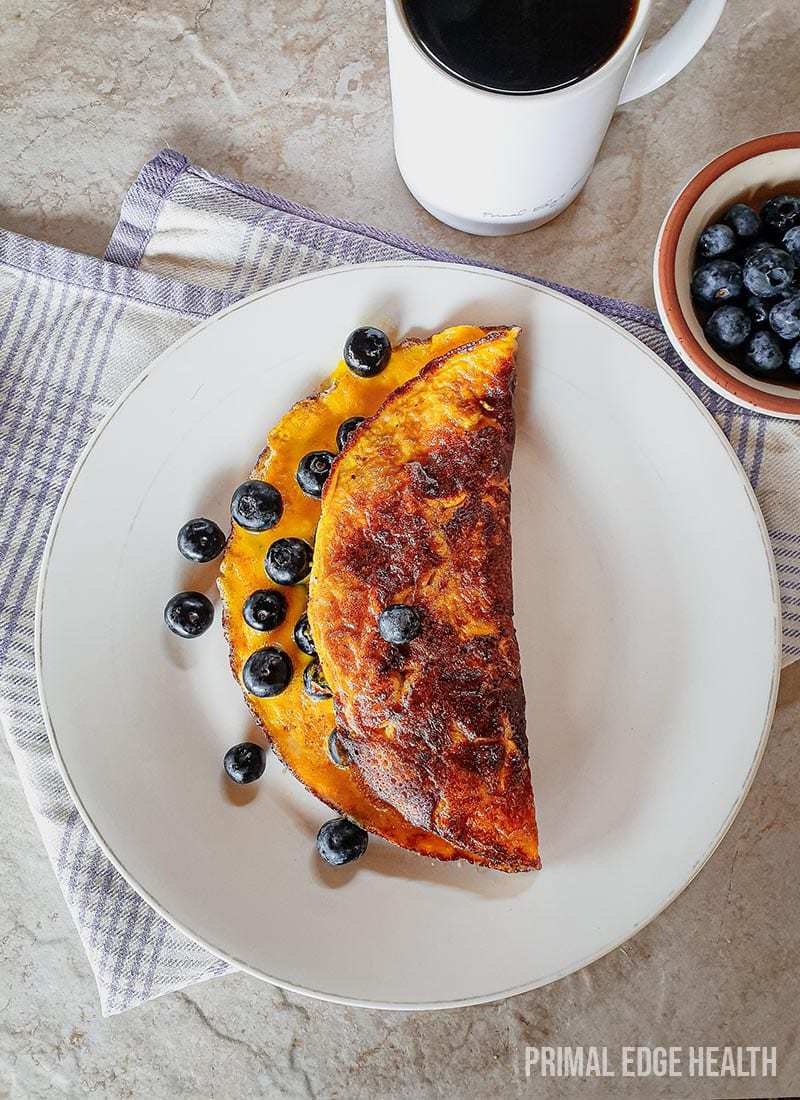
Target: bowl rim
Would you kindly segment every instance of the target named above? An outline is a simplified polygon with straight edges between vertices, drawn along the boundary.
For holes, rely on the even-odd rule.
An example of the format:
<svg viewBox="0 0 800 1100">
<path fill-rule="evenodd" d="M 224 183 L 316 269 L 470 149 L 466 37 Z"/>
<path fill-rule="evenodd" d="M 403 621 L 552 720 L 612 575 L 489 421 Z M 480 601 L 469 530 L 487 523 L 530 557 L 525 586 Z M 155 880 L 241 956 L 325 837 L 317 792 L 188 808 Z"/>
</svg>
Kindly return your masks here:
<svg viewBox="0 0 800 1100">
<path fill-rule="evenodd" d="M 699 198 L 713 182 L 737 165 L 761 155 L 783 149 L 800 148 L 800 130 L 775 133 L 747 141 L 721 154 L 706 165 L 686 184 L 673 203 L 663 223 L 656 248 L 655 279 L 659 309 L 668 332 L 693 369 L 697 370 L 701 379 L 726 396 L 749 408 L 784 416 L 800 417 L 800 389 L 796 398 L 770 394 L 731 375 L 706 352 L 687 323 L 679 302 L 675 271 L 678 242 L 689 214 Z"/>
</svg>

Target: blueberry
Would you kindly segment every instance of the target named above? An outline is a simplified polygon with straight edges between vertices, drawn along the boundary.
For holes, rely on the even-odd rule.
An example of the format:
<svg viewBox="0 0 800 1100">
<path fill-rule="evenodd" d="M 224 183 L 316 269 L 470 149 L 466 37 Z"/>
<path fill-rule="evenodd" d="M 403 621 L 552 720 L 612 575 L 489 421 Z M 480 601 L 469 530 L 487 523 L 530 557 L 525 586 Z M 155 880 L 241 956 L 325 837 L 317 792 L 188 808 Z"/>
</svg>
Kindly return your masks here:
<svg viewBox="0 0 800 1100">
<path fill-rule="evenodd" d="M 764 325 L 767 321 L 768 315 L 768 307 L 764 300 L 750 294 L 746 300 L 745 305 L 754 326 Z"/>
<path fill-rule="evenodd" d="M 730 305 L 721 307 L 713 311 L 706 324 L 705 331 L 710 341 L 718 347 L 725 349 L 736 347 L 744 343 L 752 330 L 752 321 L 749 315 L 741 307 Z"/>
<path fill-rule="evenodd" d="M 214 610 L 210 600 L 201 592 L 183 591 L 172 597 L 166 605 L 164 612 L 165 623 L 172 632 L 183 638 L 195 638 L 204 633 L 211 626 L 214 616 Z"/>
<path fill-rule="evenodd" d="M 762 208 L 761 217 L 766 230 L 776 241 L 781 239 L 787 231 L 800 223 L 800 198 L 791 195 L 781 194 L 767 201 Z"/>
<path fill-rule="evenodd" d="M 381 612 L 378 619 L 379 632 L 384 640 L 392 644 L 402 644 L 410 642 L 420 634 L 422 627 L 421 617 L 418 611 L 413 607 L 401 604 L 395 604 L 388 607 Z"/>
<path fill-rule="evenodd" d="M 345 420 L 339 427 L 336 438 L 337 447 L 340 452 L 343 449 L 349 438 L 366 418 L 357 416 Z"/>
<path fill-rule="evenodd" d="M 303 580 L 310 572 L 313 553 L 311 546 L 303 539 L 292 537 L 286 537 L 273 542 L 266 554 L 264 565 L 267 575 L 276 583 L 286 585 L 296 584 Z"/>
<path fill-rule="evenodd" d="M 758 214 L 749 206 L 743 203 L 736 203 L 725 213 L 723 221 L 732 228 L 737 237 L 741 240 L 751 240 L 757 236 L 761 227 L 761 220 Z"/>
<path fill-rule="evenodd" d="M 794 340 L 800 337 L 800 293 L 796 293 L 773 306 L 769 314 L 769 324 L 773 331 L 784 340 Z"/>
<path fill-rule="evenodd" d="M 770 374 L 779 370 L 784 361 L 783 352 L 775 336 L 767 330 L 758 330 L 750 337 L 747 346 L 746 360 L 749 368 L 752 372 L 760 374 Z"/>
<path fill-rule="evenodd" d="M 273 589 L 261 589 L 252 593 L 247 599 L 243 607 L 243 616 L 246 623 L 252 628 L 259 631 L 268 631 L 276 629 L 284 620 L 287 612 L 287 601 L 281 592 Z"/>
<path fill-rule="evenodd" d="M 709 225 L 701 234 L 698 243 L 698 255 L 706 260 L 731 252 L 736 244 L 736 237 L 733 229 L 727 225 L 717 223 Z"/>
<path fill-rule="evenodd" d="M 791 348 L 788 356 L 786 365 L 793 375 L 800 376 L 800 341 L 797 341 Z"/>
<path fill-rule="evenodd" d="M 240 526 L 251 531 L 263 531 L 273 528 L 279 521 L 283 512 L 283 504 L 280 492 L 269 483 L 259 480 L 247 480 L 234 491 L 231 503 L 231 514 L 234 521 Z"/>
<path fill-rule="evenodd" d="M 786 251 L 769 246 L 761 249 L 753 250 L 743 263 L 743 281 L 748 290 L 759 297 L 765 298 L 774 297 L 782 290 L 790 286 L 795 272 L 795 261 Z"/>
<path fill-rule="evenodd" d="M 299 463 L 296 474 L 296 480 L 303 492 L 307 495 L 317 499 L 321 497 L 324 485 L 330 473 L 335 455 L 327 451 L 314 451 L 305 455 Z"/>
<path fill-rule="evenodd" d="M 249 693 L 260 698 L 271 698 L 283 692 L 289 684 L 293 673 L 292 661 L 284 651 L 276 646 L 267 646 L 252 653 L 245 663 L 242 674 L 243 685 Z"/>
<path fill-rule="evenodd" d="M 691 285 L 692 294 L 702 304 L 713 306 L 738 298 L 742 290 L 742 270 L 739 264 L 727 259 L 713 259 L 699 266 L 693 273 Z"/>
<path fill-rule="evenodd" d="M 327 745 L 329 757 L 335 765 L 340 768 L 345 768 L 349 766 L 350 760 L 347 750 L 340 740 L 338 731 L 334 729 L 329 736 Z"/>
<path fill-rule="evenodd" d="M 316 656 L 316 650 L 311 631 L 307 614 L 303 614 L 297 622 L 294 628 L 293 635 L 296 644 L 301 651 L 307 655 L 312 656 Z"/>
<path fill-rule="evenodd" d="M 318 701 L 332 697 L 332 693 L 325 677 L 319 659 L 315 659 L 305 666 L 303 674 L 303 684 L 306 692 L 313 700 Z"/>
<path fill-rule="evenodd" d="M 238 784 L 247 784 L 259 779 L 264 772 L 266 764 L 266 752 L 261 745 L 251 742 L 244 742 L 234 746 L 227 751 L 224 757 L 224 768 L 229 777 Z"/>
<path fill-rule="evenodd" d="M 368 835 L 361 827 L 343 816 L 325 822 L 319 831 L 316 842 L 318 852 L 325 862 L 334 866 L 344 865 L 361 857 L 367 849 Z"/>
<path fill-rule="evenodd" d="M 388 363 L 391 353 L 391 345 L 386 333 L 374 327 L 363 327 L 352 332 L 345 343 L 343 354 L 344 361 L 353 373 L 362 378 L 372 377 L 380 373 Z"/>
<path fill-rule="evenodd" d="M 758 240 L 745 246 L 742 254 L 742 258 L 741 262 L 743 263 L 751 257 L 758 253 L 762 252 L 773 247 L 773 245 L 766 241 L 762 240 Z"/>
<path fill-rule="evenodd" d="M 800 224 L 788 230 L 782 237 L 782 247 L 792 256 L 796 263 L 800 263 Z"/>
<path fill-rule="evenodd" d="M 177 545 L 180 553 L 189 560 L 195 562 L 209 562 L 218 556 L 224 547 L 226 539 L 224 534 L 215 522 L 206 518 L 199 518 L 188 521 L 180 530 L 177 537 Z"/>
</svg>

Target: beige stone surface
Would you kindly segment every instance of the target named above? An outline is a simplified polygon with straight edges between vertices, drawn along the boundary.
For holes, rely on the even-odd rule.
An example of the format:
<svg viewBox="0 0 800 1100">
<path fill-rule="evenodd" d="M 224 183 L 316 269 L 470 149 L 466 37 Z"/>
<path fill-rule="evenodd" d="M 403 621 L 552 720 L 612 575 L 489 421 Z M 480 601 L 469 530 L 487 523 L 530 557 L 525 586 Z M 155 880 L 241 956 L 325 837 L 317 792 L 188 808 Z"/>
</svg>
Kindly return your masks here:
<svg viewBox="0 0 800 1100">
<path fill-rule="evenodd" d="M 785 672 L 776 723 L 753 789 L 726 839 L 699 877 L 667 911 L 618 951 L 556 985 L 497 1005 L 430 1014 L 381 1014 L 342 1008 L 284 994 L 244 976 L 230 976 L 106 1021 L 100 1017 L 91 975 L 34 828 L 5 747 L 0 748 L 0 1096 L 217 1097 L 645 1097 L 783 1097 L 800 1095 L 800 859 L 800 665 Z M 464 237 L 435 223 L 405 192 L 392 159 L 381 0 L 171 0 L 0 1 L 0 224 L 77 250 L 102 253 L 122 195 L 143 161 L 165 143 L 221 172 L 263 185 L 328 213 L 360 220 L 509 267 L 651 305 L 650 255 L 658 226 L 675 191 L 711 155 L 752 136 L 796 125 L 800 88 L 800 12 L 796 0 L 729 0 L 721 25 L 702 55 L 668 87 L 618 112 L 587 188 L 565 216 L 531 235 L 497 240 Z M 613 1058 L 620 1044 L 699 1044 L 776 1044 L 777 1079 L 525 1080 L 524 1044 L 610 1044 Z M 684 5 L 678 0 L 656 0 L 656 24 L 665 26 Z M 514 156 L 476 135 L 475 156 Z"/>
</svg>

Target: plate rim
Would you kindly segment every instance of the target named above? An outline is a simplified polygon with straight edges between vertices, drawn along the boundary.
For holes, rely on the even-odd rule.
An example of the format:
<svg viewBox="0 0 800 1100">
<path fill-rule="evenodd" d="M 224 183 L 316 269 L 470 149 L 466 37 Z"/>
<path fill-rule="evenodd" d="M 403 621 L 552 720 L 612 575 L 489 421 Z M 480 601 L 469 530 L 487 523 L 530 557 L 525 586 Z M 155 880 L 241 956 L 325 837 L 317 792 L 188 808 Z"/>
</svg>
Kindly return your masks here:
<svg viewBox="0 0 800 1100">
<path fill-rule="evenodd" d="M 124 880 L 155 912 L 182 934 L 234 968 L 284 990 L 336 1004 L 387 1011 L 435 1011 L 497 1002 L 553 983 L 592 964 L 620 946 L 658 917 L 687 889 L 716 850 L 738 814 L 749 791 L 765 751 L 776 708 L 782 662 L 782 616 L 777 568 L 765 521 L 752 486 L 729 440 L 699 398 L 654 351 L 616 322 L 576 298 L 526 277 L 471 264 L 425 260 L 399 260 L 339 265 L 300 275 L 252 293 L 204 319 L 162 350 L 123 391 L 93 431 L 68 478 L 51 521 L 39 571 L 35 605 L 34 648 L 37 689 L 48 740 L 62 778 L 74 804 L 95 842 Z M 643 352 L 651 364 L 666 374 L 703 419 L 722 448 L 750 504 L 769 572 L 772 601 L 774 637 L 770 690 L 758 742 L 742 786 L 712 841 L 698 858 L 684 881 L 656 908 L 621 936 L 581 959 L 547 975 L 508 988 L 474 996 L 437 1001 L 382 1001 L 348 996 L 299 985 L 266 973 L 212 944 L 165 909 L 136 879 L 106 842 L 75 787 L 59 747 L 56 731 L 49 712 L 42 666 L 42 626 L 48 571 L 60 523 L 84 464 L 102 436 L 126 401 L 173 352 L 221 319 L 258 300 L 305 283 L 356 271 L 397 270 L 409 268 L 466 272 L 510 283 L 561 301 L 610 328 Z"/>
</svg>

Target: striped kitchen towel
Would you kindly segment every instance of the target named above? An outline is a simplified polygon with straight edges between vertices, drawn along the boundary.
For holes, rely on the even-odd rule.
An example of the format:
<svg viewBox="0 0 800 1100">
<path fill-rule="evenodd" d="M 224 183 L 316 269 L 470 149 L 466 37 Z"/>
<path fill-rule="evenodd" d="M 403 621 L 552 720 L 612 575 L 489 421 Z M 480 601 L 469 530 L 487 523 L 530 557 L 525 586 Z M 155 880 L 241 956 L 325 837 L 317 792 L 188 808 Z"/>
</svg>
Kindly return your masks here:
<svg viewBox="0 0 800 1100">
<path fill-rule="evenodd" d="M 34 667 L 34 613 L 37 572 L 51 518 L 69 474 L 93 430 L 123 389 L 160 351 L 195 324 L 238 298 L 293 276 L 340 264 L 421 258 L 465 262 L 456 257 L 365 226 L 329 219 L 271 194 L 193 166 L 181 155 L 166 149 L 145 166 L 127 196 L 103 262 L 0 231 L 0 712 L 20 777 L 97 980 L 104 1013 L 116 1013 L 158 995 L 225 972 L 228 966 L 182 936 L 143 902 L 107 861 L 72 804 L 54 761 L 39 708 Z M 732 406 L 697 382 L 678 360 L 653 312 L 629 303 L 557 287 L 618 322 L 666 360 L 697 393 L 725 431 L 752 481 L 769 526 L 778 563 L 784 609 L 784 655 L 789 662 L 800 654 L 800 426 L 759 416 Z"/>
</svg>

